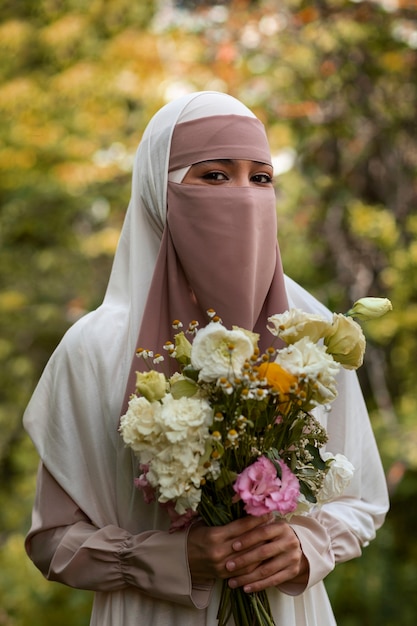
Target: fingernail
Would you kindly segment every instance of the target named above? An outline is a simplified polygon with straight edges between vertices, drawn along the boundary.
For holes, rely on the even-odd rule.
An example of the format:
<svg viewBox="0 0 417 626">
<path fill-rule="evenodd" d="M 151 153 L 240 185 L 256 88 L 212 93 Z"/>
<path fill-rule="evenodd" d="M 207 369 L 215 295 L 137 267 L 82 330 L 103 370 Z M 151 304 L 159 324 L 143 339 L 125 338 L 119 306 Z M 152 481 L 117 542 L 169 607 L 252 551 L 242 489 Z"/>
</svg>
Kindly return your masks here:
<svg viewBox="0 0 417 626">
<path fill-rule="evenodd" d="M 229 571 L 233 571 L 236 567 L 236 566 L 235 562 L 231 561 L 228 561 L 226 564 L 226 569 Z"/>
<path fill-rule="evenodd" d="M 237 581 L 234 579 L 229 579 L 228 584 L 230 588 L 236 588 L 237 586 Z"/>
<path fill-rule="evenodd" d="M 242 545 L 240 541 L 237 541 L 233 543 L 232 546 L 234 550 L 238 551 L 242 549 Z"/>
</svg>

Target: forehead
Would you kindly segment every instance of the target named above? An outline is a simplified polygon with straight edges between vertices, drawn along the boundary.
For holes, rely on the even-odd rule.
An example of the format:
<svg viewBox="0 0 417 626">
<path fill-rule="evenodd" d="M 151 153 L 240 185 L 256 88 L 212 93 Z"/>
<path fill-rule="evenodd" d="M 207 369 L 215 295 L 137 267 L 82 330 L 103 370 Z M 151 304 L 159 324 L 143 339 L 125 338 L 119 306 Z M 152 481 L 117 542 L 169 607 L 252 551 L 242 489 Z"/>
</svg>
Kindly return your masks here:
<svg viewBox="0 0 417 626">
<path fill-rule="evenodd" d="M 171 145 L 169 165 L 169 171 L 175 170 L 202 161 L 224 159 L 242 159 L 271 164 L 271 158 L 270 151 L 264 128 L 261 122 L 255 118 L 237 115 L 228 115 L 224 116 L 213 116 L 177 124 L 174 130 Z"/>
</svg>

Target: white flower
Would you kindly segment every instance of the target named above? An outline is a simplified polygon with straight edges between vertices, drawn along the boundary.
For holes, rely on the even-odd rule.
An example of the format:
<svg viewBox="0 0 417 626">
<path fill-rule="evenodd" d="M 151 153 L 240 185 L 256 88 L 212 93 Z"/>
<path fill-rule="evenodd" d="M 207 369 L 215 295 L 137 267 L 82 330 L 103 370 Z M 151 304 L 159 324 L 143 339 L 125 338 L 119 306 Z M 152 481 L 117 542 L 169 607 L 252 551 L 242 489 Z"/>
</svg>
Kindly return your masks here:
<svg viewBox="0 0 417 626">
<path fill-rule="evenodd" d="M 305 337 L 295 343 L 279 351 L 276 357 L 276 362 L 289 372 L 301 379 L 307 380 L 308 386 L 308 390 L 311 400 L 313 406 L 319 404 L 325 404 L 334 400 L 337 394 L 336 382 L 334 377 L 338 372 L 340 367 L 326 351 L 325 347 L 316 344 Z"/>
<path fill-rule="evenodd" d="M 120 432 L 125 443 L 132 448 L 135 453 L 138 453 L 145 449 L 153 446 L 160 436 L 161 432 L 160 421 L 161 406 L 159 402 L 149 402 L 146 398 L 134 396 L 129 401 L 127 413 L 121 417 L 120 424 Z"/>
<path fill-rule="evenodd" d="M 327 330 L 331 323 L 321 316 L 307 313 L 299 309 L 294 308 L 281 314 L 276 314 L 268 318 L 269 325 L 267 326 L 269 331 L 275 336 L 279 337 L 288 344 L 292 344 L 304 337 L 308 337 L 312 342 L 316 342 L 326 334 Z"/>
<path fill-rule="evenodd" d="M 199 371 L 199 380 L 207 382 L 215 381 L 219 378 L 224 377 L 239 376 L 246 360 L 251 357 L 253 350 L 252 342 L 244 332 L 239 330 L 228 330 L 221 323 L 212 322 L 197 332 L 192 346 L 191 357 L 192 366 Z"/>
<path fill-rule="evenodd" d="M 362 330 L 358 323 L 351 318 L 341 314 L 333 314 L 333 322 L 324 340 L 328 353 L 332 355 L 334 359 L 347 369 L 357 369 L 362 365 L 366 346 L 366 341 Z"/>
<path fill-rule="evenodd" d="M 176 399 L 169 393 L 162 400 L 161 422 L 167 439 L 173 443 L 183 440 L 187 441 L 189 446 L 196 441 L 204 441 L 208 436 L 208 426 L 213 422 L 213 411 L 207 400 L 196 397 L 188 397 L 184 396 Z"/>
<path fill-rule="evenodd" d="M 324 461 L 330 462 L 330 467 L 325 477 L 323 485 L 317 496 L 317 500 L 320 505 L 342 495 L 347 487 L 349 485 L 354 474 L 354 467 L 350 461 L 343 455 L 339 453 L 333 456 L 332 454 L 327 452 L 321 455 Z"/>
<path fill-rule="evenodd" d="M 368 320 L 380 317 L 384 315 L 393 308 L 390 300 L 386 298 L 368 297 L 364 297 L 355 302 L 352 308 L 348 311 L 347 315 L 363 320 Z"/>
</svg>

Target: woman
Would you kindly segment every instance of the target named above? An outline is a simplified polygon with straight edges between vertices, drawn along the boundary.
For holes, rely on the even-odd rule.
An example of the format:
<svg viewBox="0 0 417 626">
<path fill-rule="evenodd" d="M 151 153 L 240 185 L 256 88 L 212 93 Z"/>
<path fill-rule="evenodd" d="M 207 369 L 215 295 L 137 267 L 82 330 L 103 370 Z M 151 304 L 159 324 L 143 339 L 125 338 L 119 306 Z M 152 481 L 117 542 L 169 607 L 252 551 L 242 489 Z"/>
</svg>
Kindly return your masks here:
<svg viewBox="0 0 417 626">
<path fill-rule="evenodd" d="M 388 506 L 384 476 L 363 399 L 354 373 L 342 370 L 338 394 L 327 426 L 331 453 L 344 453 L 357 469 L 347 494 L 307 517 L 293 517 L 291 524 L 248 516 L 218 529 L 196 524 L 187 531 L 168 534 L 169 519 L 157 504 L 144 504 L 141 494 L 131 487 L 138 463 L 121 440 L 117 425 L 132 390 L 138 362 L 133 356 L 138 345 L 158 350 L 171 335 L 172 319 L 207 321 L 205 311 L 213 307 L 228 327 L 234 324 L 257 331 L 265 348 L 266 317 L 292 306 L 327 315 L 328 311 L 293 281 L 284 277 L 276 237 L 276 217 L 270 152 L 263 126 L 245 106 L 226 94 L 204 92 L 187 95 L 165 106 L 151 120 L 139 146 L 134 167 L 132 194 L 103 305 L 73 325 L 51 358 L 23 419 L 41 457 L 32 525 L 25 544 L 29 555 L 48 579 L 96 591 L 91 624 L 98 626 L 176 625 L 183 626 L 215 625 L 221 579 L 228 578 L 230 587 L 243 586 L 246 592 L 269 588 L 270 603 L 277 624 L 288 626 L 329 626 L 335 623 L 322 581 L 336 563 L 357 557 L 382 523 Z"/>
</svg>

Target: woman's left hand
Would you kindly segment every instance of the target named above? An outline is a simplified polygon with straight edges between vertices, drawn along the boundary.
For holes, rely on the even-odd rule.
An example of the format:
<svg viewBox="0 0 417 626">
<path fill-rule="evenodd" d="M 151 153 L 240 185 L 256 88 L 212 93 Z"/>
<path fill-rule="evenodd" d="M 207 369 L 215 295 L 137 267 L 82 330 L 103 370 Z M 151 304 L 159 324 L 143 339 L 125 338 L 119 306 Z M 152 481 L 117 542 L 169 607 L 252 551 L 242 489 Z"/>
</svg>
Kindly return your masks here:
<svg viewBox="0 0 417 626">
<path fill-rule="evenodd" d="M 309 564 L 302 550 L 297 536 L 289 524 L 283 520 L 274 520 L 269 523 L 249 531 L 234 541 L 232 546 L 236 553 L 235 557 L 226 561 L 226 568 L 230 573 L 229 586 L 233 588 L 243 587 L 246 592 L 256 592 L 271 587 L 278 586 L 290 581 L 296 584 L 307 585 L 309 574 Z"/>
</svg>

